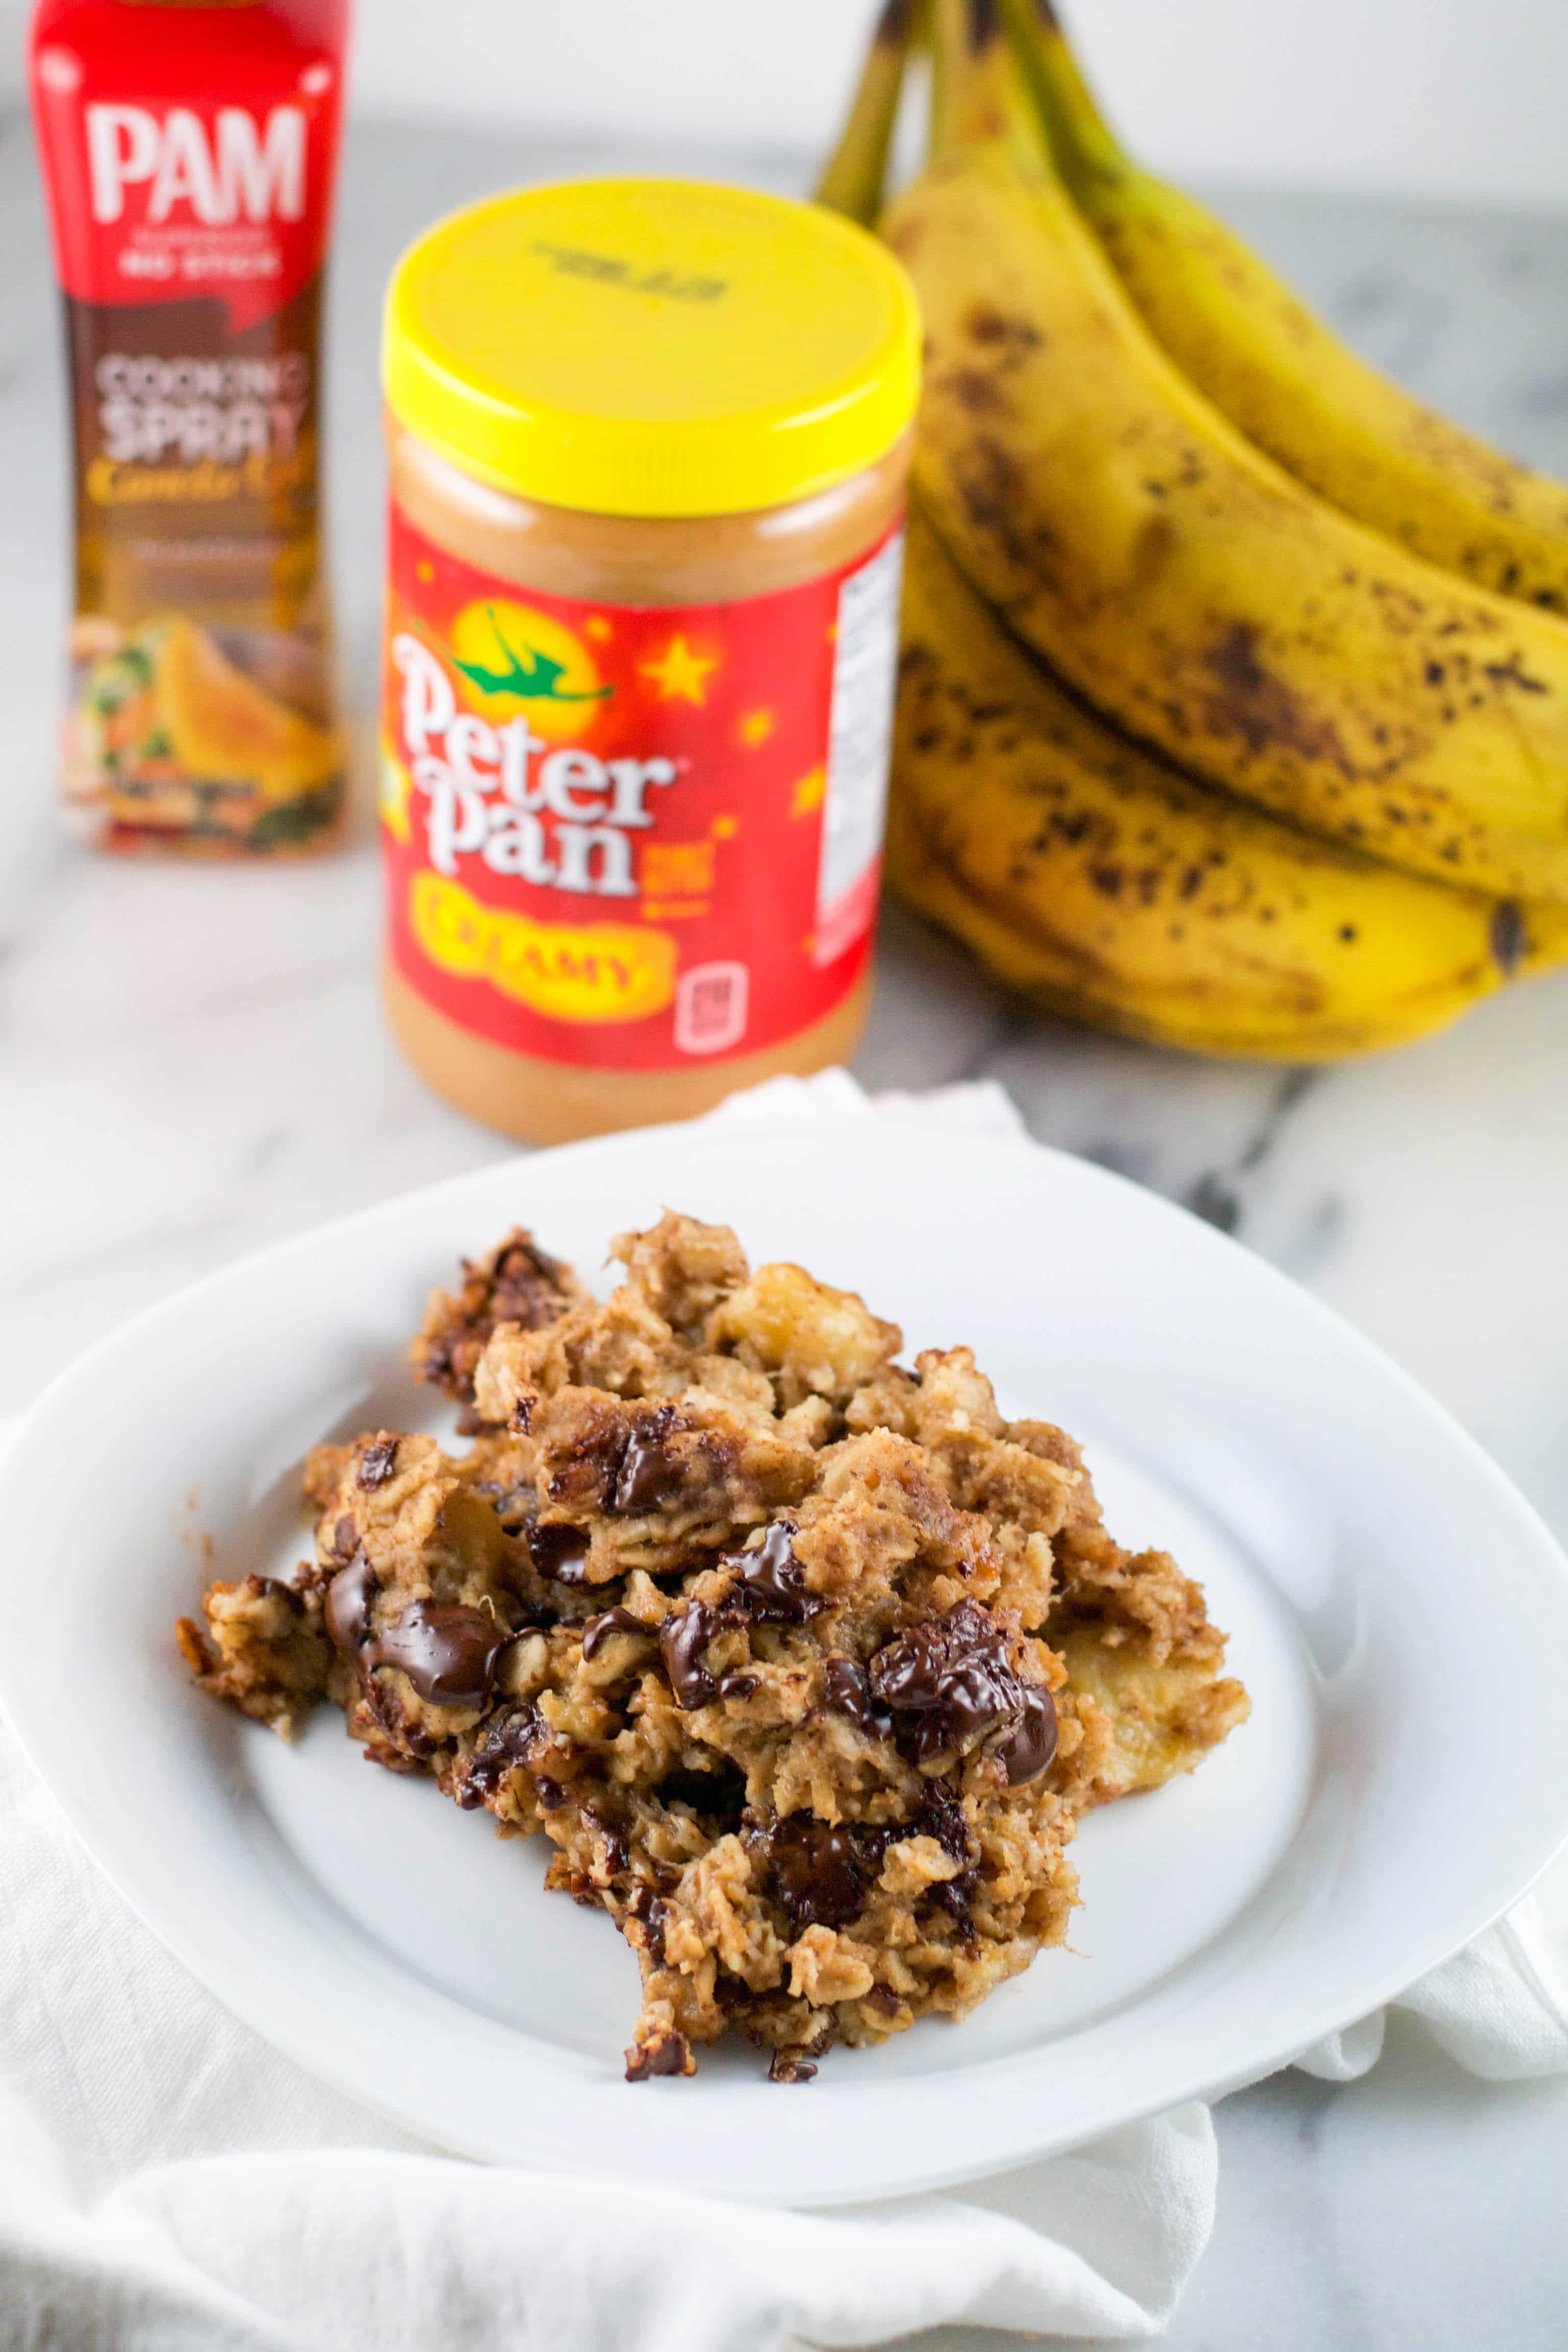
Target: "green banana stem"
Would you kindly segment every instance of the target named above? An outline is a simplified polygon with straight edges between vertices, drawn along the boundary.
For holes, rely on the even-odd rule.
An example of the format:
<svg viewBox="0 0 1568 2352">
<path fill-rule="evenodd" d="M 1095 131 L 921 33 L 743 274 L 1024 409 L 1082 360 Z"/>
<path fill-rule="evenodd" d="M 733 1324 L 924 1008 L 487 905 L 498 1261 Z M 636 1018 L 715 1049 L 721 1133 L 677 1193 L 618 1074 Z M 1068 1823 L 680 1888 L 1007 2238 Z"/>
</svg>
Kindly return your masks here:
<svg viewBox="0 0 1568 2352">
<path fill-rule="evenodd" d="M 1048 152 L 1036 109 L 1010 43 L 998 0 L 932 0 L 933 76 L 931 152 L 932 162 L 943 162 L 976 145 L 1005 143 L 1017 166 L 1037 176 L 1047 168 Z"/>
<path fill-rule="evenodd" d="M 916 26 L 918 0 L 885 0 L 837 143 L 816 182 L 814 201 L 867 226 L 873 225 L 880 209 L 889 147 L 897 118 L 908 58 Z"/>
<path fill-rule="evenodd" d="M 1001 0 L 1026 86 L 1062 173 L 1075 192 L 1091 179 L 1119 183 L 1135 167 L 1104 117 L 1080 68 L 1051 0 Z"/>
</svg>

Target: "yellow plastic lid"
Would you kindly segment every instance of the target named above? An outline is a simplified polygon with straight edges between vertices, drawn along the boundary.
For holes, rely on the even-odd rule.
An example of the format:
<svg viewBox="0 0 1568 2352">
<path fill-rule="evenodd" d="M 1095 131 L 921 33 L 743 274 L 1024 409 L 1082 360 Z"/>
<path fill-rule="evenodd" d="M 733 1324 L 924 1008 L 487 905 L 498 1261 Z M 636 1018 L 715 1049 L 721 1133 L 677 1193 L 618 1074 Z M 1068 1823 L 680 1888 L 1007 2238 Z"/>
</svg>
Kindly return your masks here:
<svg viewBox="0 0 1568 2352">
<path fill-rule="evenodd" d="M 921 329 L 914 290 L 898 261 L 867 232 L 820 208 L 749 191 L 681 181 L 620 179 L 539 186 L 490 198 L 442 220 L 408 248 L 393 273 L 385 308 L 383 359 L 385 398 L 400 424 L 466 472 L 524 497 L 578 509 L 647 517 L 717 515 L 784 505 L 847 478 L 884 455 L 912 420 L 919 394 Z"/>
</svg>

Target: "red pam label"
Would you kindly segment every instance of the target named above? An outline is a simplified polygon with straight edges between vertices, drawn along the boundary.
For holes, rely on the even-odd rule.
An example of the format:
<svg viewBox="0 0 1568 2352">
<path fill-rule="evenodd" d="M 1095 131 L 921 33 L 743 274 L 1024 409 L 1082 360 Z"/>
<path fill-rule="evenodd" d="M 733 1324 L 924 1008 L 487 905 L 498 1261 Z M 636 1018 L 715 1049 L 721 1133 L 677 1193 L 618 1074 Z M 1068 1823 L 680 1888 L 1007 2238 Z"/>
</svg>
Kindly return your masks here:
<svg viewBox="0 0 1568 2352">
<path fill-rule="evenodd" d="M 330 215 L 347 26 L 347 0 L 279 0 L 239 9 L 125 6 L 121 0 L 45 0 L 34 21 L 31 64 L 34 109 L 49 189 L 58 277 L 68 294 L 95 305 L 139 305 L 209 296 L 223 300 L 233 334 L 281 309 L 321 268 Z"/>
<path fill-rule="evenodd" d="M 754 1053 L 789 1038 L 831 1013 L 865 970 L 875 918 L 896 659 L 901 530 L 851 563 L 797 587 L 721 604 L 634 607 L 544 595 L 475 568 L 424 538 L 393 502 L 390 523 L 381 808 L 391 954 L 403 979 L 437 1012 L 489 1043 L 547 1061 L 614 1069 L 658 1069 Z"/>
</svg>

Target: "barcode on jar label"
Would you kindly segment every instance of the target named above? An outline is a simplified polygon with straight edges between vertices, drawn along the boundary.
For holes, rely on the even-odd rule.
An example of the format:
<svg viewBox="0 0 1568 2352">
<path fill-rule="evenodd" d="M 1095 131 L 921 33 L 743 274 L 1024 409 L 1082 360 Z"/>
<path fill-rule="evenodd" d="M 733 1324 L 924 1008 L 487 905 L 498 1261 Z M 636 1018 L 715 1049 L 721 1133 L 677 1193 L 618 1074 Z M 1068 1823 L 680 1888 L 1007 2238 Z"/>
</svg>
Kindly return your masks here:
<svg viewBox="0 0 1568 2352">
<path fill-rule="evenodd" d="M 898 532 L 868 562 L 843 580 L 838 593 L 827 774 L 818 876 L 815 960 L 819 965 L 833 961 L 873 919 L 885 817 L 895 696 L 903 539 Z"/>
<path fill-rule="evenodd" d="M 676 1046 L 685 1054 L 706 1055 L 729 1050 L 745 1035 L 750 977 L 746 965 L 734 961 L 715 961 L 693 968 L 681 977 L 676 993 L 674 1030 Z"/>
</svg>

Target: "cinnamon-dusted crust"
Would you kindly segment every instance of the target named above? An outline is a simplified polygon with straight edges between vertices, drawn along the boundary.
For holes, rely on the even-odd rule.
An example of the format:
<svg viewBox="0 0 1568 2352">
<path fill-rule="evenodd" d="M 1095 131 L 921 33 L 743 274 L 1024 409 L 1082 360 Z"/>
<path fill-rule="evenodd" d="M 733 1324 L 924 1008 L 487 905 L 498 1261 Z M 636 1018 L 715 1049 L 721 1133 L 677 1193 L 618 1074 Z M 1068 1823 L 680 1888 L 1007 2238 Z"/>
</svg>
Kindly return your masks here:
<svg viewBox="0 0 1568 2352">
<path fill-rule="evenodd" d="M 771 2051 L 775 2079 L 804 2081 L 833 2042 L 878 2042 L 929 2011 L 958 2017 L 1064 1935 L 1078 1887 L 1067 1850 L 1084 1809 L 1193 1768 L 1247 1712 L 1198 1591 L 1163 1553 L 1127 1554 L 1108 1537 L 1074 1442 L 1045 1422 L 1005 1422 L 967 1348 L 929 1352 L 900 1369 L 898 1328 L 791 1265 L 749 1268 L 732 1233 L 670 1213 L 613 1244 L 628 1278 L 602 1306 L 520 1231 L 434 1298 L 413 1351 L 421 1374 L 462 1401 L 474 1443 L 458 1458 L 423 1434 L 380 1430 L 309 1457 L 316 1552 L 295 1583 L 214 1584 L 179 1637 L 202 1686 L 289 1735 L 319 1698 L 338 1704 L 372 1761 L 431 1775 L 462 1807 L 492 1811 L 504 1836 L 542 1831 L 555 1847 L 547 1883 L 608 1910 L 637 1955 L 644 1986 L 627 2077 L 693 2071 L 693 2049 L 736 2025 Z"/>
</svg>

